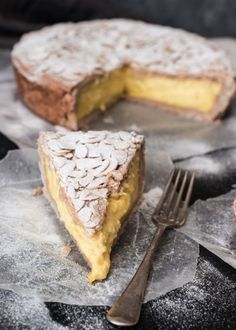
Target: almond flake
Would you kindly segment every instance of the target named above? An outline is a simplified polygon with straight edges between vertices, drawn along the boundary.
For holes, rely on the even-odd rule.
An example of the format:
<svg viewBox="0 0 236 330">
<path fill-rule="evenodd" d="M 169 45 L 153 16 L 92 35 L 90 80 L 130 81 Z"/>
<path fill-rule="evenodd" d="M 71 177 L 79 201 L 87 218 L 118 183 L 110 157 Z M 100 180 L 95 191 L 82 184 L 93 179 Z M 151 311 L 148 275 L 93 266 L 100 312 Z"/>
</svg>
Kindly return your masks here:
<svg viewBox="0 0 236 330">
<path fill-rule="evenodd" d="M 92 159 L 90 158 L 82 158 L 84 159 L 75 160 L 77 168 L 80 169 L 92 169 L 97 167 L 101 165 L 102 160 L 97 158 Z"/>
<path fill-rule="evenodd" d="M 48 147 L 52 150 L 55 151 L 59 151 L 61 148 L 61 146 L 59 142 L 57 141 L 59 140 L 52 139 L 54 140 L 50 140 L 48 143 Z"/>
<path fill-rule="evenodd" d="M 84 207 L 85 203 L 86 202 L 80 199 L 73 199 L 73 203 L 75 208 L 77 212 Z"/>
<path fill-rule="evenodd" d="M 80 185 L 80 186 L 84 187 L 88 186 L 93 180 L 95 178 L 91 175 L 88 175 L 82 178 L 79 178 L 78 181 Z"/>
<path fill-rule="evenodd" d="M 118 140 L 114 142 L 114 145 L 116 149 L 121 150 L 126 150 L 128 147 L 129 149 L 130 143 L 125 141 L 119 140 Z"/>
<path fill-rule="evenodd" d="M 71 177 L 77 178 L 81 178 L 86 176 L 87 172 L 84 170 L 74 170 L 76 171 L 72 171 L 70 174 Z"/>
<path fill-rule="evenodd" d="M 101 166 L 97 167 L 97 168 L 92 170 L 92 174 L 96 177 L 96 176 L 101 174 L 106 170 L 110 163 L 110 160 L 108 159 L 106 159 L 102 161 Z"/>
<path fill-rule="evenodd" d="M 100 157 L 100 153 L 98 149 L 98 144 L 88 144 L 88 157 L 93 158 Z"/>
<path fill-rule="evenodd" d="M 110 163 L 106 170 L 99 175 L 97 175 L 98 177 L 101 176 L 107 175 L 109 173 L 116 169 L 117 169 L 118 163 L 117 159 L 113 158 L 111 158 L 110 161 Z"/>
<path fill-rule="evenodd" d="M 99 151 L 102 157 L 102 159 L 106 159 L 110 157 L 114 149 L 111 145 L 108 145 L 103 142 L 101 142 L 99 146 Z"/>
<path fill-rule="evenodd" d="M 61 167 L 59 171 L 60 175 L 64 177 L 68 177 L 73 170 L 74 170 L 75 166 L 74 162 L 72 161 L 65 164 L 65 165 Z"/>
<path fill-rule="evenodd" d="M 86 158 L 88 151 L 86 146 L 82 144 L 78 144 L 75 149 L 75 157 L 80 158 Z"/>
<path fill-rule="evenodd" d="M 67 162 L 63 157 L 59 157 L 55 156 L 54 158 L 53 156 L 53 162 L 56 168 L 60 168 Z"/>
<path fill-rule="evenodd" d="M 90 220 L 90 216 L 91 218 L 92 213 L 91 209 L 88 207 L 87 206 L 83 207 L 81 210 L 80 209 L 77 213 L 79 217 L 79 219 L 82 223 L 87 224 Z"/>
<path fill-rule="evenodd" d="M 73 198 L 76 196 L 76 192 L 73 186 L 74 185 L 69 185 L 67 188 L 67 192 L 70 197 Z"/>
<path fill-rule="evenodd" d="M 87 189 L 92 189 L 97 188 L 102 185 L 104 185 L 107 181 L 107 177 L 105 176 L 100 177 L 96 178 L 87 185 Z"/>
<path fill-rule="evenodd" d="M 72 136 L 66 135 L 62 137 L 59 140 L 59 142 L 62 148 L 65 149 L 74 150 L 76 145 L 76 141 Z"/>
<path fill-rule="evenodd" d="M 119 135 L 122 140 L 128 142 L 126 143 L 130 143 L 131 135 L 130 133 L 126 132 L 119 132 Z"/>
<path fill-rule="evenodd" d="M 113 156 L 117 161 L 119 165 L 121 165 L 125 163 L 127 159 L 127 153 L 121 150 L 117 151 L 119 150 L 114 150 L 112 154 L 112 158 Z"/>
</svg>

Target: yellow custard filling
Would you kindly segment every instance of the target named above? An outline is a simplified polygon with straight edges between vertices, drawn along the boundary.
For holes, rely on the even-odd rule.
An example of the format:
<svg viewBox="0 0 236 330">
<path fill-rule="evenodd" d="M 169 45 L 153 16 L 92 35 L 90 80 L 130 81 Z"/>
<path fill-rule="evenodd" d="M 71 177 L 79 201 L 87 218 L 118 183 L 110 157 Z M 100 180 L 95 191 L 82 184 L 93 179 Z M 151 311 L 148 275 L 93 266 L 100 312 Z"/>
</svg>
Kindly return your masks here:
<svg viewBox="0 0 236 330">
<path fill-rule="evenodd" d="M 127 178 L 122 182 L 119 191 L 116 193 L 112 193 L 109 198 L 106 215 L 101 229 L 96 232 L 93 236 L 88 236 L 85 232 L 83 227 L 76 220 L 71 208 L 65 200 L 63 196 L 60 192 L 60 187 L 59 180 L 54 170 L 49 166 L 49 162 L 46 156 L 44 158 L 44 172 L 46 179 L 47 190 L 57 209 L 60 218 L 68 231 L 75 241 L 81 252 L 90 266 L 91 270 L 88 276 L 88 281 L 91 283 L 98 280 L 102 280 L 106 278 L 110 268 L 110 255 L 112 246 L 114 241 L 117 237 L 123 223 L 126 217 L 133 207 L 139 198 L 140 190 L 141 151 L 137 151 L 136 155 L 131 163 Z"/>
<path fill-rule="evenodd" d="M 96 78 L 91 82 L 84 86 L 80 92 L 77 101 L 77 119 L 80 120 L 87 116 L 95 110 L 105 111 L 109 105 L 119 98 L 123 94 L 124 88 L 124 68 L 119 70 L 115 70 L 110 73 L 105 74 L 104 77 Z"/>
<path fill-rule="evenodd" d="M 148 100 L 183 109 L 194 109 L 204 113 L 205 112 L 210 112 L 215 104 L 216 98 L 221 88 L 221 84 L 217 82 L 203 79 L 184 78 L 172 78 L 163 76 L 145 75 L 147 76 L 137 75 L 130 70 L 126 78 L 126 92 L 128 96 L 140 99 Z"/>
<path fill-rule="evenodd" d="M 89 83 L 79 91 L 76 110 L 78 121 L 84 118 L 96 110 L 105 111 L 109 105 L 123 95 L 137 99 L 155 102 L 165 105 L 187 110 L 189 109 L 205 113 L 211 112 L 213 108 L 222 86 L 219 82 L 207 79 L 187 78 L 177 78 L 157 75 L 145 74 L 139 74 L 130 68 L 121 68 L 123 69 L 113 71 Z"/>
</svg>

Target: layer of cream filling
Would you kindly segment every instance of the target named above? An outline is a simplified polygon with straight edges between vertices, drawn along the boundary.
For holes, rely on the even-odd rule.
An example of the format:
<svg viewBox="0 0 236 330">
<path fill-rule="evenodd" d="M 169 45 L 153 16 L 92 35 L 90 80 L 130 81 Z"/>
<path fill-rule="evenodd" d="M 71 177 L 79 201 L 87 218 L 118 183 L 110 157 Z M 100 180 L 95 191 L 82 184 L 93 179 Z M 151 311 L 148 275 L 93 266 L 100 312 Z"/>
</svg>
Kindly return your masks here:
<svg viewBox="0 0 236 330">
<path fill-rule="evenodd" d="M 55 207 L 59 216 L 65 227 L 73 238 L 82 254 L 88 263 L 91 269 L 90 273 L 88 275 L 88 281 L 91 283 L 98 280 L 102 280 L 106 278 L 110 268 L 110 255 L 113 244 L 116 239 L 125 220 L 137 202 L 141 193 L 142 177 L 142 152 L 139 148 L 130 164 L 126 178 L 122 181 L 118 192 L 112 193 L 109 197 L 105 218 L 101 229 L 97 231 L 91 236 L 87 235 L 83 227 L 78 220 L 69 202 L 66 198 L 60 185 L 59 179 L 56 173 L 49 164 L 49 158 L 44 154 L 42 164 L 47 192 Z"/>
<path fill-rule="evenodd" d="M 134 98 L 140 100 L 154 102 L 176 108 L 184 111 L 193 110 L 202 113 L 208 113 L 212 111 L 216 102 L 218 96 L 222 88 L 222 83 L 204 78 L 201 79 L 188 77 L 184 78 L 139 73 L 130 68 L 121 68 L 108 73 L 101 77 L 96 78 L 80 89 L 78 93 L 76 109 L 78 122 L 86 117 L 96 110 L 104 111 L 114 102 L 121 97 Z"/>
</svg>

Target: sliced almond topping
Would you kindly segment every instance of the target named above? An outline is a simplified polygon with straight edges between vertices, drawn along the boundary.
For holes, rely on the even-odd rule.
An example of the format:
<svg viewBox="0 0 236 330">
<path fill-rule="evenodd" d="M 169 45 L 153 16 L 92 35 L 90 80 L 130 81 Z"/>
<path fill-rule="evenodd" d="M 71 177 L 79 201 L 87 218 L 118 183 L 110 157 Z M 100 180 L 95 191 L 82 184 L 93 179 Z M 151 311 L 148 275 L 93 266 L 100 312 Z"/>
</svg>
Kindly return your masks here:
<svg viewBox="0 0 236 330">
<path fill-rule="evenodd" d="M 104 185 L 107 181 L 107 177 L 105 176 L 100 177 L 96 178 L 87 185 L 87 188 L 90 189 L 98 188 L 99 186 Z"/>
<path fill-rule="evenodd" d="M 95 168 L 101 165 L 102 161 L 100 158 L 82 158 L 84 159 L 75 160 L 77 168 L 79 169 L 83 169 L 86 170 Z"/>
<path fill-rule="evenodd" d="M 128 166 L 137 149 L 137 145 L 142 141 L 142 137 L 134 134 L 123 132 L 116 133 L 102 132 L 62 132 L 58 133 L 49 133 L 49 139 L 46 133 L 44 137 L 47 142 L 48 147 L 47 151 L 51 157 L 52 163 L 57 170 L 62 184 L 71 200 L 79 219 L 84 226 L 87 233 L 91 234 L 102 225 L 102 220 L 106 211 L 108 194 L 112 192 L 116 192 L 119 187 L 120 183 L 127 171 Z"/>
<path fill-rule="evenodd" d="M 51 150 L 55 151 L 59 151 L 61 148 L 61 146 L 58 140 L 52 139 L 54 140 L 51 140 L 48 142 L 48 146 Z"/>
<path fill-rule="evenodd" d="M 106 170 L 99 175 L 97 175 L 97 177 L 106 175 L 116 169 L 117 169 L 118 163 L 117 159 L 113 158 L 111 158 L 110 161 L 109 165 Z"/>
<path fill-rule="evenodd" d="M 83 208 L 85 204 L 85 201 L 84 201 L 80 199 L 73 199 L 73 203 L 75 208 L 77 212 Z"/>
<path fill-rule="evenodd" d="M 81 208 L 77 213 L 79 217 L 79 219 L 82 223 L 87 224 L 90 220 L 92 213 L 91 209 L 89 207 L 85 206 L 86 207 Z"/>
<path fill-rule="evenodd" d="M 76 141 L 75 138 L 74 138 L 70 135 L 65 135 L 59 139 L 59 143 L 60 143 L 62 148 L 65 149 L 74 150 L 76 145 Z"/>
<path fill-rule="evenodd" d="M 130 142 L 120 140 L 116 140 L 114 143 L 115 148 L 119 150 L 125 150 L 130 146 Z"/>
<path fill-rule="evenodd" d="M 87 147 L 84 145 L 82 144 L 80 144 L 76 146 L 75 151 L 75 157 L 80 158 L 86 158 L 88 151 Z"/>
<path fill-rule="evenodd" d="M 67 192 L 70 197 L 73 198 L 76 196 L 76 192 L 73 186 L 74 185 L 69 185 L 67 188 Z"/>
<path fill-rule="evenodd" d="M 80 178 L 85 177 L 87 173 L 86 171 L 81 169 L 82 170 L 76 170 L 71 172 L 70 175 L 72 177 L 76 178 Z"/>
<path fill-rule="evenodd" d="M 119 132 L 119 135 L 122 140 L 128 142 L 126 143 L 130 143 L 131 134 L 127 132 Z"/>
<path fill-rule="evenodd" d="M 127 153 L 121 150 L 114 150 L 112 154 L 112 158 L 113 156 L 117 161 L 119 165 L 121 165 L 125 163 L 127 159 Z"/>
<path fill-rule="evenodd" d="M 72 161 L 71 161 L 67 163 L 59 169 L 59 171 L 60 175 L 64 177 L 68 177 L 72 171 L 73 171 L 75 167 L 75 163 Z"/>
<path fill-rule="evenodd" d="M 56 168 L 61 168 L 64 164 L 65 166 L 66 160 L 62 157 L 55 157 L 57 156 L 53 157 L 53 162 Z"/>
<path fill-rule="evenodd" d="M 99 146 L 99 150 L 102 157 L 102 159 L 106 159 L 110 157 L 114 149 L 111 145 L 108 145 L 103 142 L 101 142 Z"/>
<path fill-rule="evenodd" d="M 94 158 L 99 157 L 100 157 L 100 153 L 98 149 L 98 144 L 88 144 L 88 157 Z"/>
<path fill-rule="evenodd" d="M 88 174 L 88 175 L 82 178 L 79 178 L 78 181 L 80 185 L 80 186 L 84 187 L 88 186 L 91 182 L 93 182 L 94 177 L 93 176 Z"/>
<path fill-rule="evenodd" d="M 110 163 L 110 160 L 108 159 L 106 159 L 102 161 L 101 166 L 97 167 L 97 168 L 92 170 L 92 174 L 96 177 L 96 176 L 101 174 L 106 170 Z"/>
</svg>

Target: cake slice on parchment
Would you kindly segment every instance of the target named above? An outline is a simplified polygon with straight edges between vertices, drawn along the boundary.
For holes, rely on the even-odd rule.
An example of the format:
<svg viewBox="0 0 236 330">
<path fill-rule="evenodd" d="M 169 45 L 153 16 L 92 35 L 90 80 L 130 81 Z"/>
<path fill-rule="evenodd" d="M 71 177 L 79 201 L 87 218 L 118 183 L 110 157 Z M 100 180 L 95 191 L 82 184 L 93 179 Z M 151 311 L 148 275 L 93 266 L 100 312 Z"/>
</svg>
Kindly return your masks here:
<svg viewBox="0 0 236 330">
<path fill-rule="evenodd" d="M 44 184 L 44 190 L 47 197 L 56 211 L 58 216 L 76 243 L 79 249 L 91 268 L 88 278 L 90 283 L 107 278 L 110 266 L 110 255 L 113 244 L 117 238 L 124 223 L 141 196 L 143 183 L 143 151 L 144 137 L 135 133 L 121 132 L 113 133 L 105 131 L 93 131 L 83 132 L 74 132 L 59 133 L 49 132 L 42 132 L 38 140 L 40 160 L 40 167 Z"/>
</svg>

